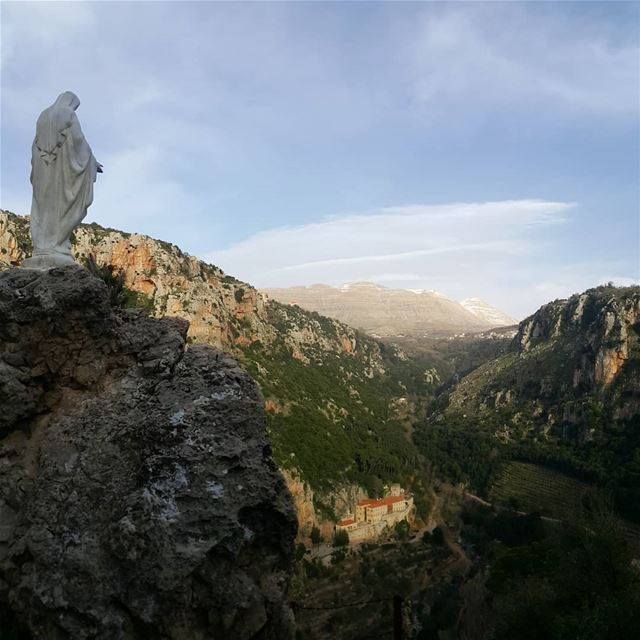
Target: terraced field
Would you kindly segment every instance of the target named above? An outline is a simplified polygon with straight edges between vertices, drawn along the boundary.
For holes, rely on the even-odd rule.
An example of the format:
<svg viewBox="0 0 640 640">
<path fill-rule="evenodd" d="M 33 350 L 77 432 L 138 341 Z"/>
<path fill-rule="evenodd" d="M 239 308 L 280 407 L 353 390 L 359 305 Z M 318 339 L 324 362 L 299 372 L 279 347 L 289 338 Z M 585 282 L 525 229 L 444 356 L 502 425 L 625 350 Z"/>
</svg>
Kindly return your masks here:
<svg viewBox="0 0 640 640">
<path fill-rule="evenodd" d="M 551 517 L 562 518 L 569 512 L 576 509 L 579 504 L 582 495 L 593 488 L 590 484 L 536 464 L 514 461 L 506 465 L 490 490 L 491 502 L 507 503 L 516 508 L 527 512 L 536 511 Z"/>
<path fill-rule="evenodd" d="M 529 512 L 536 511 L 547 517 L 562 519 L 578 508 L 582 496 L 595 487 L 588 483 L 536 464 L 512 461 L 506 465 L 491 488 L 490 495 L 491 502 L 506 504 L 518 510 Z M 630 546 L 640 551 L 640 525 L 623 520 L 619 521 Z"/>
</svg>

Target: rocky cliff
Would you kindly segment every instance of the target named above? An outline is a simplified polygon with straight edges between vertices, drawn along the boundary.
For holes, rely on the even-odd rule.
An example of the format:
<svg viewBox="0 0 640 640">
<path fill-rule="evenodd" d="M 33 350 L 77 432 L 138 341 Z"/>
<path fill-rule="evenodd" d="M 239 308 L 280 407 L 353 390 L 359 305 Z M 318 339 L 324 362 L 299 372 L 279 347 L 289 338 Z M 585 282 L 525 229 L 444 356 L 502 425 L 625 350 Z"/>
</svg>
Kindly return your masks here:
<svg viewBox="0 0 640 640">
<path fill-rule="evenodd" d="M 545 432 L 554 429 L 581 439 L 590 437 L 591 422 L 598 416 L 616 420 L 632 417 L 640 413 L 640 383 L 638 375 L 640 364 L 640 287 L 601 287 L 570 298 L 549 303 L 521 322 L 509 352 L 504 356 L 482 366 L 461 381 L 450 396 L 450 407 L 472 412 L 489 413 L 496 409 L 503 409 L 508 413 L 519 413 L 521 422 L 543 424 Z"/>
<path fill-rule="evenodd" d="M 522 322 L 506 353 L 483 364 L 438 397 L 427 420 L 416 429 L 414 441 L 441 473 L 455 482 L 467 483 L 477 492 L 489 494 L 492 485 L 504 470 L 503 464 L 511 461 L 526 461 L 574 476 L 606 489 L 617 510 L 628 518 L 640 522 L 640 333 L 640 287 L 616 287 L 607 285 L 547 304 Z M 554 493 L 541 473 L 539 490 L 553 510 Z M 518 470 L 507 482 L 522 482 Z"/>
<path fill-rule="evenodd" d="M 259 339 L 268 343 L 273 337 L 273 331 L 264 320 L 266 297 L 259 294 L 254 289 L 230 276 L 226 276 L 221 270 L 185 254 L 175 245 L 140 235 L 126 233 L 92 224 L 79 226 L 72 239 L 74 257 L 80 262 L 91 256 L 101 265 L 113 265 L 118 272 L 123 274 L 127 287 L 148 297 L 156 316 L 178 316 L 189 320 L 188 336 L 191 341 L 198 341 L 229 350 L 238 345 L 247 344 Z M 0 265 L 19 265 L 32 253 L 27 219 L 5 211 L 0 211 Z"/>
<path fill-rule="evenodd" d="M 577 338 L 581 341 L 579 359 L 573 370 L 571 383 L 573 388 L 584 387 L 591 388 L 600 384 L 606 386 L 614 381 L 632 354 L 637 355 L 636 349 L 640 311 L 640 289 L 636 287 L 617 290 L 611 287 L 604 287 L 574 296 L 566 301 L 557 301 L 546 305 L 520 325 L 515 341 L 516 348 L 523 352 L 530 352 L 539 344 L 557 339 L 566 340 Z"/>
<path fill-rule="evenodd" d="M 509 353 L 480 367 L 462 380 L 450 395 L 448 410 L 483 415 L 502 413 L 506 438 L 519 432 L 522 436 L 533 424 L 537 427 L 535 433 L 560 436 L 582 442 L 595 437 L 599 427 L 608 422 L 633 418 L 640 414 L 640 287 L 620 288 L 605 286 L 547 304 L 520 324 Z"/>
<path fill-rule="evenodd" d="M 264 426 L 263 400 L 254 382 L 228 355 L 205 345 L 185 349 L 189 324 L 178 318 L 151 319 L 137 310 L 124 311 L 111 308 L 106 285 L 78 265 L 43 272 L 9 269 L 0 275 L 0 621 L 25 629 L 28 637 L 45 640 L 124 639 L 291 638 L 293 620 L 284 599 L 296 525 L 290 496 L 271 456 Z M 10 255 L 20 260 L 20 243 L 12 246 Z"/>
<path fill-rule="evenodd" d="M 321 284 L 315 285 L 263 290 L 267 295 L 285 304 L 296 304 L 302 308 L 334 318 L 372 334 L 385 337 L 405 335 L 421 336 L 427 334 L 479 331 L 493 327 L 514 324 L 514 320 L 503 313 L 476 299 L 460 303 L 434 291 L 393 289 L 369 282 L 346 284 L 339 288 Z"/>
</svg>

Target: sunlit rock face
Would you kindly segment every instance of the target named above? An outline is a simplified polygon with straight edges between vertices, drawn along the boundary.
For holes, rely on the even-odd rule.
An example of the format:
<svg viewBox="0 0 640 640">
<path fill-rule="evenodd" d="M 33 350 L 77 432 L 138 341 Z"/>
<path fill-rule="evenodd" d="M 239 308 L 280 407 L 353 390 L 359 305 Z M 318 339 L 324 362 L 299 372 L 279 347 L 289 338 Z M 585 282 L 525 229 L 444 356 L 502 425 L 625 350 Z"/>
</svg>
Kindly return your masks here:
<svg viewBox="0 0 640 640">
<path fill-rule="evenodd" d="M 529 351 L 542 342 L 557 339 L 565 339 L 574 335 L 581 335 L 581 357 L 573 372 L 573 386 L 577 387 L 581 383 L 590 385 L 600 383 L 606 385 L 612 383 L 630 357 L 633 344 L 637 335 L 636 324 L 640 319 L 640 288 L 630 286 L 624 295 L 614 294 L 597 296 L 589 292 L 573 296 L 567 300 L 556 301 L 543 306 L 540 310 L 521 323 L 514 343 L 521 351 Z"/>
<path fill-rule="evenodd" d="M 548 440 L 554 436 L 580 444 L 607 437 L 604 431 L 612 424 L 636 419 L 640 414 L 640 287 L 601 286 L 573 296 L 566 300 L 557 300 L 543 306 L 535 313 L 521 322 L 508 353 L 479 367 L 461 380 L 449 396 L 449 410 L 469 415 L 495 416 L 499 412 L 504 428 L 501 433 L 507 438 L 538 437 Z"/>
<path fill-rule="evenodd" d="M 188 323 L 177 318 L 156 319 L 111 308 L 105 285 L 78 265 L 43 272 L 10 269 L 0 274 L 0 494 L 0 609 L 7 611 L 37 639 L 121 639 L 292 638 L 292 617 L 285 600 L 296 523 L 290 495 L 271 459 L 264 428 L 263 399 L 250 377 L 228 356 L 206 345 L 185 349 Z"/>
<path fill-rule="evenodd" d="M 308 362 L 307 351 L 319 349 L 331 353 L 352 353 L 360 347 L 353 328 L 330 322 L 330 334 L 338 333 L 337 340 L 333 335 L 328 339 L 325 331 L 318 325 L 297 327 L 291 322 L 284 336 L 273 325 L 272 315 L 275 303 L 254 288 L 226 274 L 220 269 L 182 252 L 177 246 L 142 235 L 127 233 L 94 225 L 82 225 L 74 232 L 72 249 L 75 260 L 81 263 L 91 256 L 100 265 L 110 265 L 123 276 L 127 287 L 149 297 L 155 316 L 178 316 L 189 320 L 188 337 L 191 341 L 204 342 L 229 352 L 259 342 L 267 347 L 282 337 L 297 359 Z M 20 265 L 32 253 L 27 218 L 0 210 L 0 269 Z M 380 370 L 379 354 L 372 353 L 371 369 Z"/>
</svg>

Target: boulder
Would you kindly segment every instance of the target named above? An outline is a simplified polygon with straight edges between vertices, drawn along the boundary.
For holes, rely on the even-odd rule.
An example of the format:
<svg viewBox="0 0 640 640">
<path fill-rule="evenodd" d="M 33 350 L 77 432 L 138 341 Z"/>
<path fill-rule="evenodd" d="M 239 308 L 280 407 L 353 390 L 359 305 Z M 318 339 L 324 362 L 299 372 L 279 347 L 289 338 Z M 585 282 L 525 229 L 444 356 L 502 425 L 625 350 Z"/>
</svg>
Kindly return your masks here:
<svg viewBox="0 0 640 640">
<path fill-rule="evenodd" d="M 53 640 L 186 639 L 292 638 L 293 620 L 285 599 L 296 524 L 291 498 L 271 456 L 264 426 L 263 400 L 254 382 L 228 355 L 205 345 L 185 348 L 188 323 L 178 318 L 153 319 L 137 311 L 112 309 L 106 284 L 76 264 L 43 272 L 11 269 L 0 274 L 0 587 L 0 609 L 34 639 Z"/>
</svg>

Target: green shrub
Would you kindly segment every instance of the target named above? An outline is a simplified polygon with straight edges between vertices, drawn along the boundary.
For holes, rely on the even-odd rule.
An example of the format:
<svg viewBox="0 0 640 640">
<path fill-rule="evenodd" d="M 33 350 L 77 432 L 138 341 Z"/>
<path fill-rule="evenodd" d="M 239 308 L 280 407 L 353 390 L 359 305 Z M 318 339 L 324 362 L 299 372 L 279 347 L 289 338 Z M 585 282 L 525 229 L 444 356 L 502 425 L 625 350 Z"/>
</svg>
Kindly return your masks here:
<svg viewBox="0 0 640 640">
<path fill-rule="evenodd" d="M 311 531 L 310 538 L 312 543 L 315 544 L 319 544 L 322 540 L 322 538 L 320 530 L 318 527 L 314 526 Z"/>
<path fill-rule="evenodd" d="M 640 578 L 634 568 L 620 528 L 607 502 L 591 497 L 584 510 L 561 527 L 550 527 L 545 537 L 525 545 L 497 549 L 487 585 L 494 595 L 495 627 L 492 637 L 498 640 L 521 638 L 560 640 L 576 638 L 584 640 L 614 640 L 640 637 Z"/>
<path fill-rule="evenodd" d="M 119 308 L 136 308 L 141 309 L 148 314 L 152 312 L 154 308 L 153 299 L 146 295 L 135 291 L 125 286 L 124 275 L 122 272 L 118 272 L 113 265 L 98 265 L 94 257 L 90 255 L 84 260 L 84 265 L 92 275 L 100 279 L 106 284 L 110 303 L 112 307 Z"/>
<path fill-rule="evenodd" d="M 432 539 L 435 544 L 440 545 L 444 544 L 445 540 L 445 538 L 443 530 L 439 527 L 435 527 L 432 533 Z"/>
<path fill-rule="evenodd" d="M 340 530 L 335 532 L 333 543 L 333 547 L 343 547 L 349 545 L 349 537 L 347 531 L 343 530 Z"/>
</svg>

